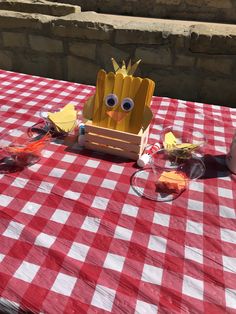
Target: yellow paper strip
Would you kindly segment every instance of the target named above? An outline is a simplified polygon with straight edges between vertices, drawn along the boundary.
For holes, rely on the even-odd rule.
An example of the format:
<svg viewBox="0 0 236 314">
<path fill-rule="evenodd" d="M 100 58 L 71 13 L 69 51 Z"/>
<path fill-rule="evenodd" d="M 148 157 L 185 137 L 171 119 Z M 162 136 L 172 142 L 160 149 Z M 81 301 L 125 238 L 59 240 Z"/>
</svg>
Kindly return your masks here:
<svg viewBox="0 0 236 314">
<path fill-rule="evenodd" d="M 121 120 L 116 122 L 116 128 L 117 130 L 129 132 L 129 126 L 130 116 L 132 112 L 133 111 L 127 112 L 126 112 L 121 108 L 121 104 L 124 99 L 128 97 L 132 99 L 130 94 L 132 83 L 133 77 L 131 76 L 127 76 L 124 78 L 122 92 L 120 101 L 120 105 L 118 109 L 118 111 L 123 117 Z"/>
<path fill-rule="evenodd" d="M 100 70 L 98 73 L 97 77 L 96 88 L 95 101 L 94 105 L 93 124 L 95 125 L 99 125 L 101 118 L 101 106 L 103 101 L 104 95 L 104 88 L 106 76 L 106 72 L 104 70 Z"/>
<path fill-rule="evenodd" d="M 122 90 L 124 77 L 122 73 L 117 73 L 115 76 L 114 86 L 113 93 L 114 94 L 117 96 L 118 100 L 118 104 L 112 108 L 108 108 L 107 111 L 111 112 L 117 110 L 117 109 L 120 104 L 120 99 L 122 94 Z M 115 129 L 116 125 L 116 121 L 110 116 L 109 115 L 107 127 L 113 129 Z"/>
<path fill-rule="evenodd" d="M 115 78 L 115 74 L 112 72 L 110 72 L 106 75 L 104 89 L 104 94 L 103 99 L 100 99 L 100 103 L 101 117 L 100 121 L 99 126 L 103 127 L 107 127 L 108 125 L 109 116 L 107 114 L 107 109 L 108 109 L 105 103 L 105 99 L 107 95 L 113 93 Z"/>
<path fill-rule="evenodd" d="M 135 104 L 130 121 L 131 121 L 130 130 L 133 133 L 137 133 L 139 132 L 141 128 L 144 110 L 144 108 L 146 104 L 148 96 L 149 85 L 151 80 L 144 78 L 146 79 L 143 79 L 139 88 L 135 96 Z"/>
</svg>

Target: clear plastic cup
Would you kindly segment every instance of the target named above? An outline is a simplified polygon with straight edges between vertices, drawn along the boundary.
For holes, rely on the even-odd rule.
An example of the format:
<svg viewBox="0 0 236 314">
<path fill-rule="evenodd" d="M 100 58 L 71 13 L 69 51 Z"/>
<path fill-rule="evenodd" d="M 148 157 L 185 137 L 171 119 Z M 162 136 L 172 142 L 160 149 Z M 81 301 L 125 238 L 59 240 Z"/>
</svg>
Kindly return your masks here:
<svg viewBox="0 0 236 314">
<path fill-rule="evenodd" d="M 168 158 L 159 159 L 157 164 L 154 162 L 157 157 L 161 155 L 161 150 L 152 155 L 150 167 L 142 170 L 137 171 L 133 176 L 131 180 L 131 184 L 136 193 L 142 197 L 156 201 L 170 201 L 176 198 L 182 194 L 188 187 L 190 182 L 194 180 L 198 179 L 204 175 L 205 171 L 205 165 L 202 159 L 194 155 L 183 163 L 177 166 L 173 167 L 169 166 Z"/>
<path fill-rule="evenodd" d="M 13 129 L 6 132 L 0 135 L 0 153 L 1 157 L 0 164 L 3 168 L 19 166 L 21 167 L 28 166 L 34 164 L 40 160 L 42 151 L 50 140 L 51 136 L 48 134 L 40 135 L 36 135 L 33 133 L 29 133 L 27 128 L 23 129 Z"/>
<path fill-rule="evenodd" d="M 192 157 L 192 154 L 199 155 L 199 156 L 203 155 L 207 140 L 205 135 L 201 132 L 192 128 L 187 128 L 179 126 L 166 126 L 161 133 L 161 140 L 162 144 L 165 149 L 165 155 L 168 155 L 169 162 L 173 165 L 170 167 L 178 166 L 183 163 L 188 159 Z M 182 150 L 173 144 L 172 146 L 168 147 L 165 142 L 165 135 L 170 132 L 173 134 L 176 139 L 176 144 L 187 144 L 186 146 L 182 145 Z M 189 144 L 193 144 L 192 148 Z"/>
</svg>

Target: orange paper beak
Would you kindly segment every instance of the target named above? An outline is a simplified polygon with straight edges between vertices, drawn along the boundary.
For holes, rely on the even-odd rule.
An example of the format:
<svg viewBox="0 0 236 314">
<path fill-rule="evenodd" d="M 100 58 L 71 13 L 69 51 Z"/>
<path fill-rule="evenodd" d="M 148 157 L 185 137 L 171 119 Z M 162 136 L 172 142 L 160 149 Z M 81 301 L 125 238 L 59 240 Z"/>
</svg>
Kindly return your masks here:
<svg viewBox="0 0 236 314">
<path fill-rule="evenodd" d="M 109 111 L 107 111 L 107 113 L 111 118 L 117 122 L 121 121 L 125 117 L 127 113 L 125 112 Z"/>
</svg>

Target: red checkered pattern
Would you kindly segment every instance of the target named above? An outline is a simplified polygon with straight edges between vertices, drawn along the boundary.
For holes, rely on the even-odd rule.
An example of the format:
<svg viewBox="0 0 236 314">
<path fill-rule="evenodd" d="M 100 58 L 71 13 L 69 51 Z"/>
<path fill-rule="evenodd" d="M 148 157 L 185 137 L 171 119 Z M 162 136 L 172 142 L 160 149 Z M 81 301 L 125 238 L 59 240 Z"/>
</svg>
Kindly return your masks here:
<svg viewBox="0 0 236 314">
<path fill-rule="evenodd" d="M 236 192 L 235 177 L 228 172 L 224 163 L 224 157 L 229 148 L 236 123 L 236 109 L 158 97 L 153 97 L 152 109 L 154 116 L 150 132 L 149 144 L 158 141 L 163 126 L 175 124 L 187 128 L 192 127 L 207 134 L 208 142 L 206 148 L 206 174 L 204 178 L 191 182 L 189 188 L 178 198 L 169 202 L 155 202 L 138 196 L 132 188 L 130 182 L 131 177 L 137 169 L 135 162 L 83 149 L 77 145 L 69 146 L 64 142 L 52 141 L 45 149 L 39 162 L 18 172 L 0 174 L 0 309 L 29 310 L 36 313 L 149 313 L 236 313 Z M 40 109 L 49 103 L 62 106 L 71 102 L 81 109 L 87 97 L 94 93 L 94 87 L 16 73 L 0 71 L 0 90 L 1 134 L 12 128 L 29 127 L 38 122 Z"/>
</svg>

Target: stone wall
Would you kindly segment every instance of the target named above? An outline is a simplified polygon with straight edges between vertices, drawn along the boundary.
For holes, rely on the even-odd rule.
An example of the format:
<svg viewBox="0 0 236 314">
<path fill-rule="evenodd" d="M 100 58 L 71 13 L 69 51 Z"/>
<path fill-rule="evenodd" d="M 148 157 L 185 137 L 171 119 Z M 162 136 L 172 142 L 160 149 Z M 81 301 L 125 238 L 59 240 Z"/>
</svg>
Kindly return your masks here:
<svg viewBox="0 0 236 314">
<path fill-rule="evenodd" d="M 72 13 L 59 16 L 5 10 L 0 10 L 0 67 L 4 69 L 95 85 L 97 69 L 103 68 L 108 71 L 112 69 L 110 60 L 112 56 L 118 61 L 131 59 L 135 61 L 141 58 L 142 61 L 136 74 L 145 77 L 151 77 L 156 83 L 156 95 L 217 104 L 236 107 L 236 26 L 187 21 L 180 21 L 120 16 L 114 16 L 92 12 L 80 12 L 76 10 Z"/>
<path fill-rule="evenodd" d="M 162 18 L 187 20 L 206 21 L 228 23 L 236 23 L 236 0 L 51 0 L 55 2 L 69 3 L 81 6 L 82 11 L 87 11 L 92 10 L 100 13 L 104 13 L 134 16 Z"/>
</svg>

